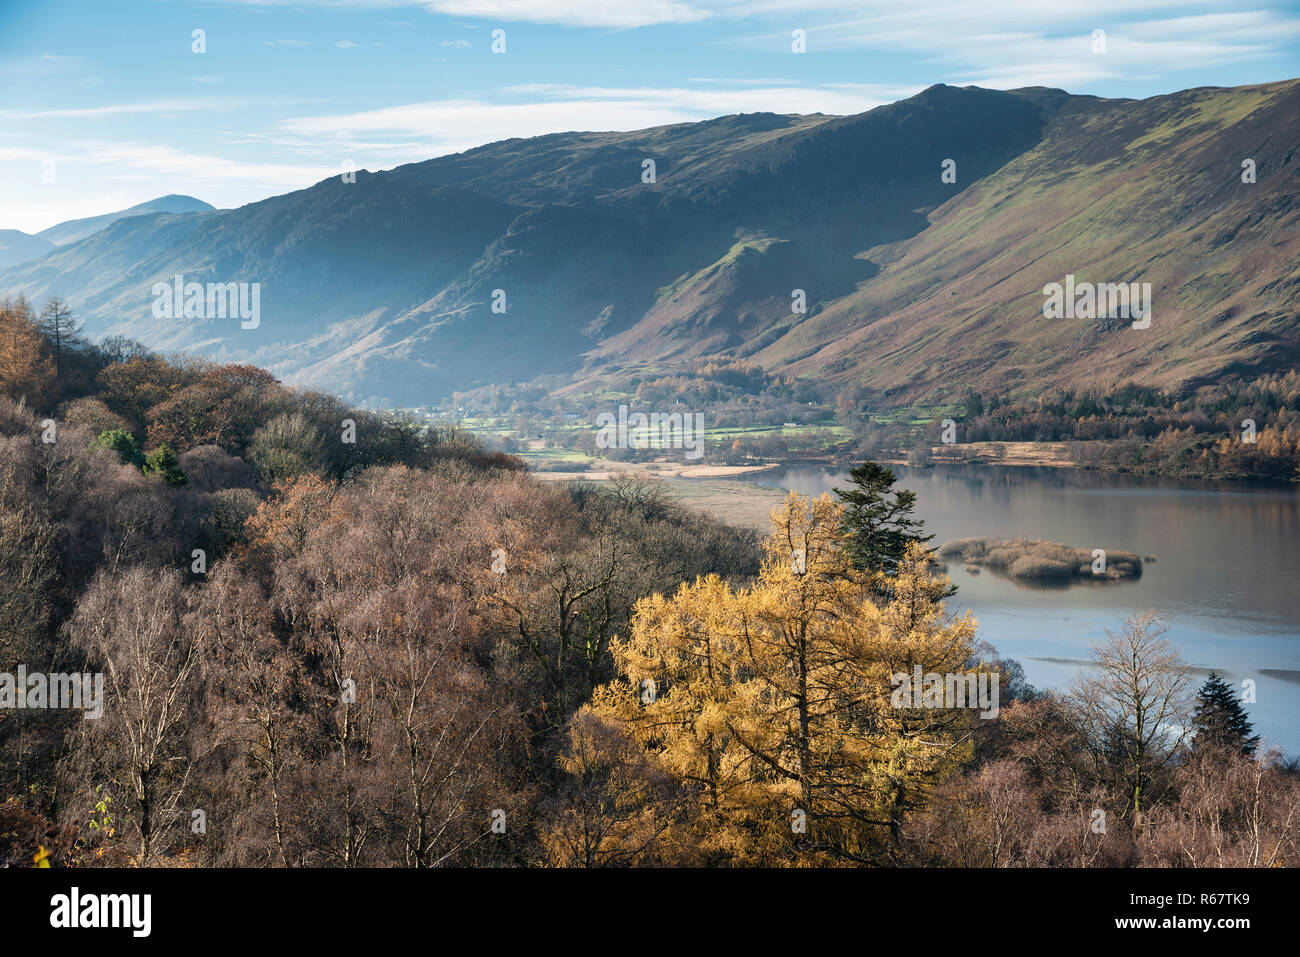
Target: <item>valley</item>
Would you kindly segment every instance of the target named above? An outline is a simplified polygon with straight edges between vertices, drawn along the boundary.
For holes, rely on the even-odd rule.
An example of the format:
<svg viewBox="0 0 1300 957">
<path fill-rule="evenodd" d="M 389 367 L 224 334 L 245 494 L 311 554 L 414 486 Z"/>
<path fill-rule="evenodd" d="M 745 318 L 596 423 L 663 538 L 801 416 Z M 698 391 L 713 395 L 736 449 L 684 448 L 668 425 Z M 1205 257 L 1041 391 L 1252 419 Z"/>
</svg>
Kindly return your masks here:
<svg viewBox="0 0 1300 957">
<path fill-rule="evenodd" d="M 756 366 L 832 405 L 840 394 L 864 396 L 874 411 L 959 402 L 969 390 L 1023 401 L 1049 390 L 1112 389 L 1130 383 L 1174 393 L 1294 368 L 1300 355 L 1295 299 L 1300 277 L 1300 233 L 1294 187 L 1300 129 L 1300 81 L 1232 88 L 1202 88 L 1141 100 L 1108 100 L 1037 87 L 1005 91 L 940 85 L 858 116 L 743 114 L 625 133 L 568 133 L 505 141 L 381 172 L 362 171 L 236 209 L 127 215 L 26 263 L 0 265 L 0 294 L 66 298 L 93 336 L 128 335 L 155 349 L 260 364 L 292 384 L 312 384 L 372 408 L 440 404 L 458 392 L 534 383 L 560 403 L 636 391 L 638 383 L 693 373 L 707 363 Z M 202 282 L 261 284 L 263 322 L 244 330 L 216 317 L 177 319 L 152 315 L 151 288 L 180 273 Z M 1093 284 L 1149 283 L 1150 329 L 1111 319 L 1044 318 L 1043 288 L 1067 275 Z M 655 181 L 641 180 L 643 158 L 657 161 Z M 1244 182 L 1243 157 L 1253 161 L 1253 182 Z"/>
</svg>

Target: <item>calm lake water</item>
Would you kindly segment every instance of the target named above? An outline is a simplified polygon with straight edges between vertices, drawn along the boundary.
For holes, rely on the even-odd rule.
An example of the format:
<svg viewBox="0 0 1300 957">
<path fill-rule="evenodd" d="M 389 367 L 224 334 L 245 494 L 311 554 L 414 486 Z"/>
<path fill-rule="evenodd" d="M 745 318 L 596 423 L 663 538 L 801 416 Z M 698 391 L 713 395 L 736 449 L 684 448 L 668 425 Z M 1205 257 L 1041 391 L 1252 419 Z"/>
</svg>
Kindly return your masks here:
<svg viewBox="0 0 1300 957">
<path fill-rule="evenodd" d="M 984 570 L 972 576 L 959 564 L 951 564 L 949 574 L 960 590 L 950 603 L 977 616 L 979 637 L 1021 662 L 1031 683 L 1043 687 L 1065 687 L 1090 656 L 1090 646 L 1134 611 L 1155 609 L 1169 628 L 1167 635 L 1191 666 L 1219 671 L 1238 685 L 1246 677 L 1256 681 L 1257 702 L 1247 706 L 1265 745 L 1300 752 L 1300 488 L 1188 482 L 1046 468 L 940 466 L 930 469 L 895 467 L 901 486 L 917 492 L 917 511 L 938 544 L 962 537 L 1039 538 L 1087 549 L 1125 550 L 1155 557 L 1137 581 L 1048 589 L 1021 585 Z M 847 473 L 818 469 L 786 469 L 765 474 L 757 483 L 817 495 L 847 483 Z"/>
</svg>

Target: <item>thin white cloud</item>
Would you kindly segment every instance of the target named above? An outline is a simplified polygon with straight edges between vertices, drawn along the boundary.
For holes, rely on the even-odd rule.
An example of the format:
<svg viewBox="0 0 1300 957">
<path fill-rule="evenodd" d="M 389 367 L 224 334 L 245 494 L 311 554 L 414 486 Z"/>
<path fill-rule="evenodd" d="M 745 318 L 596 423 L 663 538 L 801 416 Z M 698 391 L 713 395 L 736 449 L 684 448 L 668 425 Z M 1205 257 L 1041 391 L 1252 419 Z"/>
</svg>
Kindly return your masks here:
<svg viewBox="0 0 1300 957">
<path fill-rule="evenodd" d="M 696 22 L 709 16 L 707 11 L 678 0 L 428 0 L 423 5 L 433 12 L 486 20 L 626 29 L 664 24 L 678 24 Z"/>
<path fill-rule="evenodd" d="M 377 9 L 405 7 L 420 7 L 431 13 L 464 17 L 469 19 L 604 28 L 631 28 L 662 24 L 694 22 L 709 17 L 708 11 L 683 0 L 226 0 L 226 2 L 250 6 L 279 6 Z"/>
<path fill-rule="evenodd" d="M 905 5 L 893 0 L 225 0 L 225 2 L 262 7 L 277 6 L 379 9 L 417 6 L 433 13 L 458 16 L 477 21 L 520 22 L 594 28 L 627 28 L 696 22 L 707 19 L 750 20 L 788 20 L 793 27 L 826 26 L 847 21 L 864 26 L 896 18 L 908 19 L 936 36 L 959 34 L 966 24 L 1021 25 L 1030 21 L 1044 24 L 1083 21 L 1123 18 L 1218 3 L 1222 0 L 1000 0 L 996 3 L 972 3 L 961 0 L 909 0 Z M 410 21 L 389 21 L 390 25 L 410 26 Z M 1271 0 L 1257 0 L 1267 7 Z"/>
<path fill-rule="evenodd" d="M 1207 65 L 1221 66 L 1275 58 L 1300 34 L 1300 21 L 1292 4 L 1275 0 L 1255 0 L 1260 9 L 1222 13 L 1222 0 L 1001 0 L 983 3 L 956 0 L 696 0 L 232 0 L 245 3 L 367 8 L 419 6 L 434 14 L 452 15 L 494 25 L 521 22 L 583 28 L 627 29 L 660 25 L 686 25 L 709 19 L 734 23 L 738 28 L 706 41 L 778 52 L 789 50 L 791 28 L 806 31 L 809 54 L 866 49 L 908 54 L 934 67 L 933 79 L 959 83 L 966 79 L 1004 87 L 1029 84 L 1075 87 L 1119 79 L 1153 79 Z M 1106 62 L 1082 62 L 1089 54 L 1086 41 L 1094 29 L 1105 29 L 1109 40 Z M 764 32 L 754 33 L 738 25 L 763 23 Z"/>
<path fill-rule="evenodd" d="M 34 161 L 38 162 L 49 157 L 50 154 L 43 151 L 26 147 L 0 147 L 0 162 Z"/>
<path fill-rule="evenodd" d="M 137 142 L 112 142 L 89 140 L 62 144 L 56 152 L 23 151 L 21 156 L 14 151 L 0 149 L 0 160 L 27 159 L 53 159 L 61 170 L 60 177 L 69 185 L 92 170 L 95 178 L 103 181 L 144 179 L 168 185 L 168 191 L 242 184 L 266 185 L 268 195 L 282 188 L 298 186 L 317 181 L 336 171 L 330 166 L 248 162 L 205 153 L 192 153 L 164 144 Z"/>
<path fill-rule="evenodd" d="M 422 158 L 465 150 L 498 140 L 567 131 L 635 130 L 747 112 L 851 114 L 862 112 L 918 91 L 918 87 L 839 84 L 836 88 L 787 86 L 728 89 L 583 87 L 557 84 L 529 84 L 510 87 L 500 92 L 507 97 L 527 97 L 523 102 L 492 102 L 476 98 L 443 99 L 343 114 L 298 117 L 281 122 L 283 147 L 367 155 L 376 142 L 382 142 L 388 151 L 379 159 Z"/>
<path fill-rule="evenodd" d="M 20 57 L 0 60 L 0 79 L 25 79 L 38 80 L 46 86 L 79 88 L 83 89 L 102 85 L 106 81 L 93 71 L 93 61 L 86 58 L 45 53 L 40 55 Z"/>
<path fill-rule="evenodd" d="M 684 82 L 691 83 L 701 83 L 739 85 L 743 86 L 748 85 L 776 86 L 791 85 L 797 85 L 797 80 L 786 78 L 752 78 L 730 77 L 726 78 L 706 77 L 688 77 Z M 822 84 L 826 86 L 834 86 L 837 84 Z"/>
<path fill-rule="evenodd" d="M 1088 84 L 1123 78 L 1163 76 L 1195 68 L 1251 62 L 1282 53 L 1282 44 L 1300 37 L 1300 21 L 1291 11 L 1187 12 L 1208 6 L 1216 0 L 1067 0 L 1051 3 L 1021 0 L 982 4 L 955 4 L 941 0 L 913 0 L 901 5 L 889 0 L 810 0 L 806 3 L 768 0 L 756 8 L 771 16 L 787 16 L 791 25 L 805 30 L 809 54 L 864 49 L 911 54 L 934 66 L 935 78 L 952 83 L 974 82 L 992 86 L 1049 85 L 1075 90 Z M 789 49 L 789 29 L 778 32 L 736 34 L 713 42 L 776 50 Z M 753 5 L 717 0 L 715 10 L 739 17 L 757 12 Z M 1091 48 L 1093 30 L 1106 31 L 1106 52 L 1096 55 Z M 1175 16 L 1134 21 L 1138 17 L 1176 12 Z"/>
<path fill-rule="evenodd" d="M 38 56 L 20 57 L 0 61 L 0 76 L 46 76 L 54 74 L 63 74 L 76 72 L 85 68 L 89 61 L 83 58 L 48 54 L 43 54 Z"/>
<path fill-rule="evenodd" d="M 148 114 L 177 114 L 201 111 L 225 111 L 272 105 L 286 105 L 301 104 L 309 101 L 299 98 L 268 99 L 264 98 L 182 98 L 110 104 L 100 106 L 38 110 L 0 110 L 0 119 L 23 121 L 55 119 L 79 119 Z"/>
</svg>

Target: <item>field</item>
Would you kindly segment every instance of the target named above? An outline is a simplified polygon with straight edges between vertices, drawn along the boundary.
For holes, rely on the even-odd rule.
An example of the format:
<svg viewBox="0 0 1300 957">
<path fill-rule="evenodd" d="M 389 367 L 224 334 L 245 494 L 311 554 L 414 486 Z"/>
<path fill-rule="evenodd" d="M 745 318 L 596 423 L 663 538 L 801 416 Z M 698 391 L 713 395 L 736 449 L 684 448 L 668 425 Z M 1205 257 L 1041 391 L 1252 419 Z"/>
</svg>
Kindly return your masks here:
<svg viewBox="0 0 1300 957">
<path fill-rule="evenodd" d="M 702 510 L 731 525 L 751 527 L 764 531 L 770 531 L 771 510 L 782 502 L 785 496 L 782 491 L 748 482 L 731 480 L 723 481 L 692 480 L 669 481 L 669 494 L 686 505 Z"/>
</svg>

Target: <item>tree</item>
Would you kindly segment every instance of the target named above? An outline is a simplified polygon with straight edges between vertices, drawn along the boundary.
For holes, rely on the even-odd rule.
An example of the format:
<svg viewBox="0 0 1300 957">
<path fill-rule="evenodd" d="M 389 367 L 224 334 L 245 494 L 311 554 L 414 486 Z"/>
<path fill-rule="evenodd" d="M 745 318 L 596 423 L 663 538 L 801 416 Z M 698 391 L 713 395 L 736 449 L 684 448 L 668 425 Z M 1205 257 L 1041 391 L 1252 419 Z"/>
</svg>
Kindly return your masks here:
<svg viewBox="0 0 1300 957">
<path fill-rule="evenodd" d="M 2 503 L 4 496 L 0 491 L 0 673 L 13 674 L 19 664 L 35 672 L 59 657 L 60 647 L 51 640 L 50 622 L 54 609 L 59 570 L 56 549 L 57 528 L 26 503 L 13 508 Z M 6 786 L 12 786 L 17 793 L 24 793 L 53 760 L 52 753 L 61 737 L 50 714 L 41 711 L 19 710 L 0 714 L 0 771 Z"/>
<path fill-rule="evenodd" d="M 496 580 L 484 598 L 496 621 L 517 633 L 519 644 L 545 676 L 547 698 L 554 703 L 546 718 L 556 726 L 566 720 L 590 693 L 598 679 L 615 626 L 617 584 L 621 574 L 626 574 L 628 547 L 611 528 L 604 528 L 588 543 L 573 542 L 567 554 L 552 554 L 540 549 L 511 552 L 522 573 Z"/>
<path fill-rule="evenodd" d="M 509 794 L 495 768 L 512 733 L 514 709 L 474 663 L 473 628 L 467 602 L 450 589 L 436 589 L 432 582 L 408 579 L 392 588 L 376 582 L 350 602 L 350 612 L 340 619 L 340 631 L 358 639 L 378 703 L 375 777 L 385 785 L 382 815 L 399 829 L 402 859 L 409 867 L 437 867 L 464 853 L 491 834 L 489 819 L 479 809 L 506 810 Z"/>
<path fill-rule="evenodd" d="M 164 359 L 135 357 L 123 363 L 115 363 L 104 368 L 99 374 L 100 397 L 113 411 L 126 417 L 136 424 L 144 425 L 146 410 L 168 398 L 173 392 L 183 386 L 187 378 L 184 370 Z"/>
<path fill-rule="evenodd" d="M 338 487 L 313 475 L 305 475 L 276 484 L 271 498 L 261 504 L 246 525 L 248 541 L 247 556 L 252 562 L 269 570 L 276 564 L 301 553 L 310 534 L 317 529 L 342 524 L 348 516 L 341 502 L 336 497 Z"/>
<path fill-rule="evenodd" d="M 918 816 L 911 837 L 924 853 L 923 861 L 933 866 L 1006 867 L 1023 863 L 1025 848 L 1033 842 L 1034 830 L 1032 823 L 1042 819 L 1028 770 L 1016 761 L 1004 759 L 987 763 L 969 775 L 957 777 L 935 792 L 927 808 Z"/>
<path fill-rule="evenodd" d="M 302 727 L 308 723 L 298 708 L 307 679 L 299 649 L 287 649 L 274 633 L 273 615 L 256 584 L 240 575 L 232 562 L 216 566 L 208 584 L 199 591 L 189 625 L 205 651 L 206 700 L 219 742 L 244 758 L 236 763 L 239 789 L 249 800 L 242 814 L 241 840 L 231 842 L 230 853 L 238 862 L 277 859 L 283 867 L 297 862 L 284 785 L 302 749 Z"/>
<path fill-rule="evenodd" d="M 258 426 L 283 404 L 283 391 L 270 373 L 245 365 L 221 365 L 204 370 L 198 380 L 176 389 L 146 410 L 148 438 L 151 445 L 166 442 L 181 452 L 206 444 L 218 445 L 235 454 L 243 455 Z"/>
<path fill-rule="evenodd" d="M 893 500 L 889 497 L 897 478 L 889 468 L 869 460 L 849 472 L 854 487 L 847 490 L 834 489 L 844 506 L 844 528 L 849 537 L 845 548 L 854 567 L 867 573 L 880 573 L 887 577 L 894 575 L 910 544 L 915 543 L 924 544 L 935 536 L 923 536 L 924 521 L 911 517 L 916 501 L 915 493 L 905 489 L 893 490 Z"/>
<path fill-rule="evenodd" d="M 183 452 L 202 445 L 223 445 L 229 424 L 225 409 L 211 391 L 196 385 L 183 388 L 147 410 L 147 441 L 153 445 L 166 444 Z"/>
<path fill-rule="evenodd" d="M 159 474 L 167 484 L 173 487 L 184 487 L 188 481 L 179 464 L 178 458 L 175 452 L 169 445 L 163 444 L 146 456 L 141 470 L 146 474 Z"/>
<path fill-rule="evenodd" d="M 752 586 L 736 589 L 713 575 L 683 585 L 671 599 L 656 594 L 639 603 L 630 636 L 611 645 L 623 680 L 601 689 L 597 706 L 616 716 L 685 783 L 698 789 L 716 855 L 743 862 L 770 863 L 801 856 L 814 860 L 887 860 L 889 842 L 897 840 L 902 813 L 925 793 L 926 782 L 954 767 L 979 722 L 968 709 L 894 704 L 896 674 L 970 672 L 975 622 L 946 618 L 939 599 L 948 584 L 928 577 L 926 549 L 914 542 L 898 564 L 892 601 L 882 608 L 872 600 L 864 577 L 850 566 L 842 508 L 827 495 L 811 502 L 793 493 L 774 517 L 760 576 Z"/>
<path fill-rule="evenodd" d="M 689 792 L 665 769 L 657 758 L 640 748 L 621 722 L 598 717 L 588 706 L 573 716 L 567 729 L 568 745 L 558 758 L 569 779 L 549 804 L 550 815 L 542 838 L 549 860 L 556 865 L 589 867 L 626 866 L 642 863 L 677 863 L 665 853 L 675 830 L 686 830 L 681 818 L 687 810 Z"/>
<path fill-rule="evenodd" d="M 96 435 L 111 429 L 126 429 L 130 424 L 122 417 L 113 412 L 100 399 L 87 396 L 64 402 L 59 408 L 59 417 L 66 425 L 79 425 L 87 427 Z"/>
<path fill-rule="evenodd" d="M 1212 672 L 1198 692 L 1196 709 L 1192 722 L 1193 731 L 1192 750 L 1215 747 L 1253 757 L 1259 742 L 1259 735 L 1252 735 L 1253 727 L 1238 697 L 1216 672 Z"/>
<path fill-rule="evenodd" d="M 42 403 L 47 397 L 54 382 L 54 369 L 48 354 L 49 347 L 41 332 L 30 303 L 21 296 L 16 299 L 0 298 L 0 390 L 16 398 L 26 397 L 31 403 Z"/>
<path fill-rule="evenodd" d="M 145 465 L 145 458 L 132 434 L 124 429 L 108 429 L 100 433 L 94 443 L 117 452 L 122 463 L 141 468 Z"/>
<path fill-rule="evenodd" d="M 1255 757 L 1205 747 L 1178 769 L 1178 797 L 1167 816 L 1154 828 L 1148 852 L 1155 866 L 1230 867 L 1270 867 L 1292 866 L 1300 853 L 1300 779 L 1295 774 L 1294 762 L 1285 762 L 1277 752 Z"/>
<path fill-rule="evenodd" d="M 103 774 L 129 788 L 130 799 L 123 808 L 138 837 L 138 865 L 147 864 L 164 832 L 181 820 L 180 799 L 186 788 L 195 755 L 192 731 L 200 718 L 197 712 L 201 641 L 182 621 L 188 603 L 178 572 L 136 565 L 119 575 L 101 574 L 78 604 L 69 629 L 74 646 L 86 654 L 91 666 L 104 672 L 103 716 L 98 720 L 81 722 L 91 760 L 103 765 Z"/>
<path fill-rule="evenodd" d="M 62 379 L 64 349 L 76 343 L 82 328 L 82 323 L 75 319 L 66 301 L 56 295 L 51 295 L 42 310 L 39 323 L 41 330 L 54 347 L 56 372 L 56 376 Z"/>
<path fill-rule="evenodd" d="M 137 340 L 119 335 L 105 337 L 95 348 L 105 365 L 124 363 L 136 358 L 148 358 L 153 355 L 152 351 L 142 343 Z"/>
<path fill-rule="evenodd" d="M 1174 646 L 1162 637 L 1166 630 L 1153 611 L 1130 616 L 1119 633 L 1107 632 L 1105 641 L 1094 647 L 1093 670 L 1075 679 L 1074 691 L 1080 723 L 1090 754 L 1099 766 L 1112 769 L 1131 809 L 1139 815 L 1159 774 L 1170 764 L 1187 733 L 1188 713 L 1187 688 L 1190 679 Z"/>
<path fill-rule="evenodd" d="M 249 460 L 257 467 L 269 485 L 321 470 L 323 461 L 321 432 L 300 411 L 275 417 L 254 433 L 249 448 Z"/>
<path fill-rule="evenodd" d="M 284 782 L 289 858 L 357 867 L 373 860 L 428 867 L 502 853 L 508 846 L 492 828 L 496 810 L 510 813 L 510 835 L 516 832 L 513 795 L 520 782 L 498 772 L 515 751 L 521 698 L 510 695 L 491 662 L 501 649 L 495 637 L 482 634 L 474 587 L 491 560 L 481 544 L 494 536 L 482 522 L 491 508 L 504 507 L 514 520 L 529 503 L 523 481 L 511 480 L 519 495 L 508 507 L 492 481 L 464 487 L 426 473 L 396 467 L 372 470 L 341 490 L 308 475 L 283 484 L 248 524 L 252 570 L 265 569 L 276 595 L 275 615 L 302 653 L 308 679 L 300 697 L 309 719 L 304 759 Z M 512 574 L 518 552 L 509 541 Z"/>
</svg>

